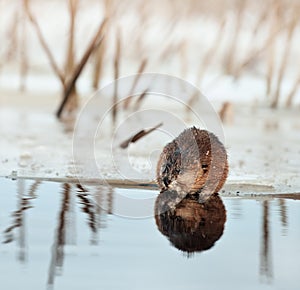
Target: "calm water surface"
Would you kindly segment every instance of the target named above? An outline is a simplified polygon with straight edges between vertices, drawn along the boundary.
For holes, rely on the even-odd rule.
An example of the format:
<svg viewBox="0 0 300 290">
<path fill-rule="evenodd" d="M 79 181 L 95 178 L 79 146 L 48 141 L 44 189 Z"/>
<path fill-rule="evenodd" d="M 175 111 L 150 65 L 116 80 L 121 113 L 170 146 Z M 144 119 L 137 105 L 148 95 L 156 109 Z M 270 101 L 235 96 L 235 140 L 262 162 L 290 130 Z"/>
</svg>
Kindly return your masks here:
<svg viewBox="0 0 300 290">
<path fill-rule="evenodd" d="M 119 189 L 109 190 L 99 187 L 84 189 L 74 184 L 70 184 L 2 179 L 0 199 L 0 227 L 1 231 L 0 260 L 0 289 L 7 289 L 173 289 L 299 289 L 300 281 L 300 201 L 291 199 L 254 200 L 236 198 L 217 198 L 206 206 L 199 207 L 192 199 L 183 204 L 176 210 L 176 215 L 164 214 L 164 200 L 156 200 L 156 209 L 161 215 L 137 219 L 121 217 L 114 214 L 121 211 L 122 205 L 120 196 L 128 194 L 139 194 L 130 190 Z M 158 192 L 143 190 L 138 197 L 156 197 Z M 147 209 L 148 213 L 154 212 L 154 202 Z"/>
</svg>

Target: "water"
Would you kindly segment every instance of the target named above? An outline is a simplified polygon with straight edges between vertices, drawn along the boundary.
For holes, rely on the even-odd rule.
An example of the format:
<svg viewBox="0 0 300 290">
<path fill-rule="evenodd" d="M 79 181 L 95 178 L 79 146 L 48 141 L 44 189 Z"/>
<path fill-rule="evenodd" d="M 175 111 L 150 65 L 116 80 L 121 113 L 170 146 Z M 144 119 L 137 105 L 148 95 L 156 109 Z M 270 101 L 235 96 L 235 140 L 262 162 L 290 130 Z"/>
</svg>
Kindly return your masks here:
<svg viewBox="0 0 300 290">
<path fill-rule="evenodd" d="M 0 258 L 0 289 L 7 289 L 173 289 L 299 289 L 300 249 L 300 200 L 277 198 L 269 198 L 246 199 L 235 197 L 216 199 L 214 203 L 206 208 L 200 208 L 192 201 L 181 208 L 181 218 L 161 216 L 160 220 L 151 216 L 147 218 L 125 218 L 115 214 L 121 212 L 120 197 L 124 193 L 138 195 L 139 190 L 107 190 L 97 187 L 90 187 L 87 193 L 74 184 L 1 179 L 0 226 L 1 231 Z M 200 212 L 204 218 L 200 233 L 194 226 Z M 141 194 L 143 198 L 157 196 L 157 192 L 144 190 Z M 208 242 L 199 246 L 201 239 Z M 152 208 L 153 213 L 155 199 L 153 199 Z M 197 248 L 202 251 L 192 253 Z M 185 224 L 183 216 L 188 220 Z M 181 247 L 179 251 L 174 245 Z M 146 213 L 151 213 L 147 208 Z"/>
</svg>

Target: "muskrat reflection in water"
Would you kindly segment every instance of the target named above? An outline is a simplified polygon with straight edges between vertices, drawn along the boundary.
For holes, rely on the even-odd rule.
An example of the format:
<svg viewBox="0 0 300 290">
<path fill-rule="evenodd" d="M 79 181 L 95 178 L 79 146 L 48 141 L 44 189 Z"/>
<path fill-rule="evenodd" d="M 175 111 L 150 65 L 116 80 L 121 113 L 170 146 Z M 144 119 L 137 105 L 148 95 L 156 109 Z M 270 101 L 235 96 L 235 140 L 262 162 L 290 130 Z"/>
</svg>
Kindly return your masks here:
<svg viewBox="0 0 300 290">
<path fill-rule="evenodd" d="M 161 191 L 168 190 L 174 190 L 183 197 L 187 194 L 199 194 L 199 201 L 205 201 L 210 195 L 219 191 L 225 183 L 228 173 L 228 164 L 226 151 L 223 145 L 213 133 L 193 127 L 184 131 L 176 138 L 165 146 L 160 156 L 157 166 L 157 182 Z"/>
<path fill-rule="evenodd" d="M 155 218 L 158 229 L 163 235 L 167 236 L 172 245 L 178 249 L 189 254 L 210 249 L 221 236 L 222 236 L 226 219 L 226 211 L 223 203 L 221 199 L 217 194 L 213 194 L 205 203 L 198 203 L 197 196 L 189 194 L 177 204 L 178 197 L 178 193 L 174 191 L 164 191 L 157 197 L 155 205 Z"/>
</svg>

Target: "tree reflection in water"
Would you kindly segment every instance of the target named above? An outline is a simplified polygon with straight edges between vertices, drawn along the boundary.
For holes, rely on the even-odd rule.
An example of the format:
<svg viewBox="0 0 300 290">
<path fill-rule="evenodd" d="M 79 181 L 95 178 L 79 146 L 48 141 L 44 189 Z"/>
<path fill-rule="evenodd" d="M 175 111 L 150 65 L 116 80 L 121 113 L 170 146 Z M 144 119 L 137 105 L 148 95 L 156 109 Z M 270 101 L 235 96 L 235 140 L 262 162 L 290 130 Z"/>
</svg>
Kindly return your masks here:
<svg viewBox="0 0 300 290">
<path fill-rule="evenodd" d="M 64 260 L 64 246 L 67 244 L 75 244 L 75 216 L 74 197 L 77 197 L 82 212 L 87 215 L 87 224 L 92 233 L 91 244 L 96 246 L 98 242 L 99 229 L 105 227 L 105 221 L 101 220 L 106 214 L 112 213 L 113 203 L 113 189 L 106 190 L 103 186 L 95 187 L 91 193 L 79 184 L 73 184 L 63 183 L 62 186 L 60 206 L 57 218 L 57 224 L 54 235 L 54 240 L 51 249 L 51 258 L 48 275 L 47 284 L 49 288 L 53 287 L 56 275 L 61 274 Z M 26 240 L 25 217 L 26 211 L 34 207 L 32 201 L 37 198 L 37 191 L 41 182 L 36 180 L 29 188 L 27 194 L 25 194 L 25 180 L 18 180 L 17 199 L 17 209 L 12 214 L 13 219 L 12 224 L 5 229 L 4 234 L 4 239 L 3 243 L 7 244 L 16 241 L 19 247 L 18 259 L 21 263 L 26 261 Z M 102 203 L 107 209 L 106 211 L 101 207 Z M 72 187 L 76 190 L 76 194 L 72 191 Z"/>
<path fill-rule="evenodd" d="M 218 240 L 222 237 L 226 220 L 226 210 L 222 200 L 218 195 L 213 195 L 206 203 L 199 203 L 195 197 L 189 196 L 178 202 L 178 197 L 175 191 L 166 191 L 159 194 L 155 203 L 155 221 L 160 232 L 167 237 L 172 245 L 185 253 L 190 257 L 192 253 L 205 251 L 213 247 Z M 106 226 L 106 215 L 113 214 L 114 202 L 114 188 L 96 185 L 85 188 L 78 184 L 62 183 L 61 197 L 54 234 L 54 238 L 51 249 L 51 257 L 47 281 L 49 288 L 53 287 L 56 275 L 61 273 L 64 261 L 64 245 L 69 244 L 76 244 L 76 214 L 80 211 L 87 216 L 86 223 L 91 233 L 90 245 L 98 245 L 99 241 L 100 229 Z M 4 231 L 4 238 L 3 243 L 7 244 L 16 241 L 18 248 L 18 261 L 22 263 L 26 262 L 28 243 L 26 235 L 27 231 L 26 226 L 30 228 L 30 224 L 26 223 L 26 215 L 33 207 L 41 182 L 37 181 L 32 182 L 28 189 L 24 180 L 17 180 L 17 209 L 12 212 L 12 223 Z M 263 197 L 261 202 L 262 208 L 260 252 L 260 275 L 263 281 L 272 282 L 273 274 L 271 243 L 271 206 L 275 204 L 271 199 Z M 279 214 L 282 231 L 282 236 L 287 235 L 288 225 L 288 208 L 286 204 L 286 198 L 299 199 L 300 195 L 282 196 L 276 195 L 278 209 L 275 213 Z M 231 205 L 233 210 L 236 204 L 231 198 Z M 239 204 L 242 214 L 242 199 Z M 243 215 L 232 217 L 242 219 Z M 80 206 L 76 208 L 76 200 Z"/>
<path fill-rule="evenodd" d="M 263 210 L 262 231 L 261 243 L 260 264 L 260 274 L 263 281 L 265 277 L 267 284 L 271 282 L 273 278 L 273 273 L 271 249 L 270 227 L 269 212 L 269 201 L 265 200 L 264 202 L 263 200 Z"/>
<path fill-rule="evenodd" d="M 19 250 L 18 257 L 19 261 L 23 263 L 26 262 L 26 256 L 27 258 L 26 249 L 26 239 L 25 218 L 25 214 L 27 210 L 33 208 L 31 201 L 36 198 L 36 192 L 38 188 L 41 183 L 40 181 L 35 181 L 30 187 L 26 196 L 25 191 L 24 180 L 18 180 L 17 185 L 17 209 L 12 213 L 13 221 L 11 225 L 4 230 L 5 239 L 3 243 L 9 243 L 15 240 L 18 242 Z M 19 233 L 17 234 L 16 232 L 19 228 Z"/>
<path fill-rule="evenodd" d="M 52 248 L 52 252 L 48 278 L 48 285 L 53 285 L 54 283 L 55 274 L 59 274 L 62 269 L 63 265 L 64 257 L 64 246 L 66 242 L 66 222 L 67 216 L 70 210 L 70 185 L 66 183 L 63 186 L 61 206 L 58 217 L 58 224 L 57 228 L 55 232 L 54 242 Z"/>
<path fill-rule="evenodd" d="M 58 217 L 58 225 L 55 234 L 54 242 L 52 248 L 52 252 L 47 284 L 52 287 L 54 284 L 55 276 L 61 273 L 64 259 L 64 247 L 66 244 L 67 231 L 71 229 L 70 225 L 74 218 L 70 220 L 70 216 L 73 215 L 72 212 L 71 202 L 73 197 L 70 184 L 63 184 L 61 206 Z M 109 206 L 109 210 L 103 214 L 109 214 L 112 208 L 113 192 L 112 190 L 106 191 L 101 187 L 96 187 L 96 191 L 91 193 L 80 184 L 76 184 L 76 196 L 79 200 L 78 202 L 81 206 L 81 211 L 87 215 L 87 223 L 92 233 L 91 244 L 96 246 L 98 243 L 98 238 L 99 230 L 101 227 L 101 219 L 102 213 L 101 202 L 106 199 Z"/>
</svg>

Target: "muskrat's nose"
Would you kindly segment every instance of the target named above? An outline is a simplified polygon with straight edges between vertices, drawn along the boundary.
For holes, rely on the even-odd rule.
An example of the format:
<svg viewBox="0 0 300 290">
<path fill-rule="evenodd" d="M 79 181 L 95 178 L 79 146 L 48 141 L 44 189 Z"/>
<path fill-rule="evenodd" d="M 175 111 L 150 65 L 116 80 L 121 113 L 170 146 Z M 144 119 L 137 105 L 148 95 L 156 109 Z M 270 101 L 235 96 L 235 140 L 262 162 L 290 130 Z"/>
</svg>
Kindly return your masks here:
<svg viewBox="0 0 300 290">
<path fill-rule="evenodd" d="M 223 145 L 213 133 L 193 127 L 184 131 L 176 138 L 165 146 L 160 156 L 157 166 L 157 179 L 158 185 L 161 191 L 168 190 L 174 190 L 183 193 L 188 194 L 203 193 L 206 197 L 219 191 L 225 183 L 228 173 L 228 167 L 227 154 Z"/>
</svg>

